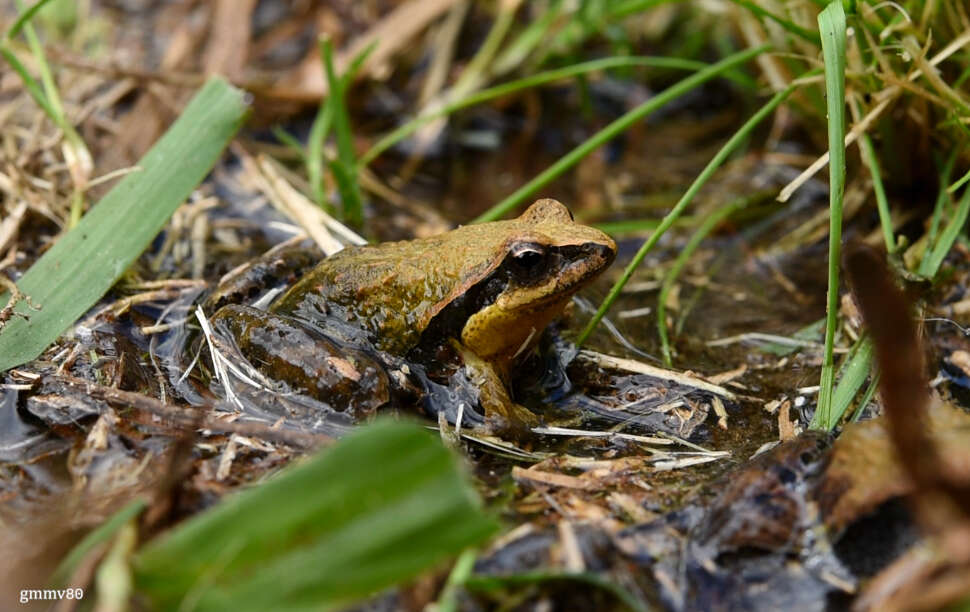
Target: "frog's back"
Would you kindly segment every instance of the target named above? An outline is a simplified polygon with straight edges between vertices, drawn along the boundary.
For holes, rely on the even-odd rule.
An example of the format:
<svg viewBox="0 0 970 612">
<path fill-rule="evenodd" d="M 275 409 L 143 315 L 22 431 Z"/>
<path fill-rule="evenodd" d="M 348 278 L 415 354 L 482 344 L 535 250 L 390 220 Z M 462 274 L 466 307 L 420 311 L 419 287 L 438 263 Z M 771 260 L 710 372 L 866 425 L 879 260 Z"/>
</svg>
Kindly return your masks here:
<svg viewBox="0 0 970 612">
<path fill-rule="evenodd" d="M 431 320 L 443 307 L 487 275 L 497 264 L 494 255 L 505 237 L 484 225 L 463 227 L 439 236 L 415 240 L 347 248 L 324 260 L 279 298 L 270 309 L 275 312 L 292 315 L 313 322 L 321 322 L 330 317 L 347 321 L 367 331 L 375 345 L 386 351 L 402 354 L 417 344 L 423 331 Z"/>
</svg>

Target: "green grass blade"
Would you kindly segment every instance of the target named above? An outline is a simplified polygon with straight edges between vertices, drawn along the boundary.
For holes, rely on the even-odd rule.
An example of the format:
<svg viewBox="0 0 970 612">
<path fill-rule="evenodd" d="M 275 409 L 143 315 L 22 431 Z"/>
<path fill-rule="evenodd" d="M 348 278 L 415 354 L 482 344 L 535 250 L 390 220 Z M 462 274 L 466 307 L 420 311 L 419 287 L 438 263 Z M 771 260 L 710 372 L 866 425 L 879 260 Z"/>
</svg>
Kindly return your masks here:
<svg viewBox="0 0 970 612">
<path fill-rule="evenodd" d="M 128 174 L 86 215 L 74 229 L 61 237 L 23 276 L 17 286 L 43 309 L 31 312 L 23 303 L 16 311 L 28 316 L 29 320 L 14 316 L 0 332 L 0 372 L 36 357 L 101 297 L 144 250 L 177 208 L 206 175 L 243 122 L 247 109 L 242 92 L 214 77 L 196 95 L 176 122 L 139 162 L 140 171 Z"/>
<path fill-rule="evenodd" d="M 850 419 L 851 422 L 858 422 L 862 415 L 866 407 L 874 396 L 879 386 L 879 375 L 877 373 L 872 376 L 870 383 L 857 406 L 856 409 Z"/>
<path fill-rule="evenodd" d="M 333 97 L 328 97 L 325 102 L 320 105 L 318 112 L 311 127 L 307 142 L 307 149 L 305 157 L 308 180 L 314 201 L 320 206 L 328 209 L 323 182 L 324 154 L 324 145 L 332 126 L 334 105 L 330 103 Z"/>
<path fill-rule="evenodd" d="M 947 190 L 950 193 L 955 193 L 961 187 L 969 181 L 970 181 L 970 169 L 969 171 L 959 179 L 949 186 Z"/>
<path fill-rule="evenodd" d="M 349 124 L 349 117 L 343 97 L 344 92 L 343 83 L 336 73 L 334 65 L 332 43 L 328 38 L 320 40 L 320 51 L 328 81 L 328 103 L 334 105 L 332 118 L 334 122 L 338 153 L 338 158 L 353 157 L 353 148 L 352 137 Z"/>
<path fill-rule="evenodd" d="M 500 2 L 497 6 L 497 12 L 485 38 L 475 53 L 462 70 L 457 81 L 451 88 L 451 94 L 461 97 L 478 88 L 486 79 L 495 63 L 495 59 L 500 47 L 515 19 L 515 15 L 519 7 L 519 2 Z"/>
<path fill-rule="evenodd" d="M 462 109 L 476 105 L 526 89 L 596 71 L 624 67 L 649 67 L 697 71 L 709 67 L 706 63 L 677 58 L 661 57 L 608 57 L 551 70 L 489 88 L 450 103 L 434 111 L 416 117 L 387 134 L 362 155 L 359 161 L 359 166 L 366 166 L 383 153 L 434 120 Z"/>
<path fill-rule="evenodd" d="M 806 345 L 818 345 L 817 339 L 821 337 L 824 331 L 825 319 L 821 319 L 804 326 L 789 336 L 790 339 L 807 343 Z M 800 350 L 801 347 L 794 343 L 787 343 L 769 342 L 759 346 L 760 350 L 779 356 L 785 356 Z"/>
<path fill-rule="evenodd" d="M 544 39 L 555 22 L 563 15 L 564 0 L 554 0 L 537 20 L 533 21 L 508 44 L 495 59 L 491 68 L 491 75 L 501 75 L 519 66 L 529 57 L 534 57 L 534 51 Z"/>
<path fill-rule="evenodd" d="M 301 161 L 306 162 L 307 152 L 303 144 L 294 136 L 278 125 L 274 125 L 271 129 L 271 131 L 278 141 L 283 145 Z"/>
<path fill-rule="evenodd" d="M 332 43 L 329 39 L 321 40 L 320 46 L 329 86 L 327 105 L 331 107 L 332 119 L 337 148 L 337 158 L 334 163 L 340 165 L 340 170 L 334 174 L 340 194 L 344 218 L 354 226 L 359 227 L 363 224 L 363 201 L 357 178 L 357 165 L 350 122 L 345 99 L 345 81 L 337 75 L 334 67 Z"/>
<path fill-rule="evenodd" d="M 721 75 L 726 71 L 768 50 L 771 46 L 766 44 L 755 48 L 748 49 L 730 56 L 686 78 L 628 112 L 612 122 L 561 158 L 551 166 L 500 202 L 478 217 L 472 222 L 485 222 L 495 220 L 510 212 L 527 198 L 569 169 L 593 151 L 626 130 L 645 117 L 678 97 L 711 79 Z"/>
<path fill-rule="evenodd" d="M 773 21 L 790 33 L 814 45 L 818 45 L 820 41 L 818 33 L 806 29 L 757 5 L 749 0 L 730 0 L 734 3 L 745 8 L 756 16 L 763 19 Z"/>
<path fill-rule="evenodd" d="M 884 185 L 882 179 L 879 162 L 870 137 L 866 131 L 860 135 L 860 144 L 863 156 L 869 169 L 873 184 L 873 189 L 875 194 L 881 227 L 887 252 L 892 254 L 896 248 L 891 215 Z M 858 103 L 854 102 L 856 113 L 861 116 L 858 107 Z"/>
<path fill-rule="evenodd" d="M 940 224 L 944 214 L 944 210 L 949 202 L 950 196 L 946 186 L 949 181 L 953 166 L 960 149 L 956 147 L 951 153 L 940 172 L 939 179 L 940 189 L 930 218 L 929 227 L 925 235 L 925 246 L 917 272 L 923 276 L 928 277 L 929 254 L 932 246 L 936 242 Z"/>
<path fill-rule="evenodd" d="M 16 37 L 24 26 L 30 22 L 37 13 L 40 10 L 52 0 L 39 0 L 27 10 L 22 12 L 7 31 L 4 37 L 8 40 Z"/>
<path fill-rule="evenodd" d="M 28 93 L 49 118 L 56 123 L 59 121 L 58 113 L 50 103 L 47 98 L 39 82 L 28 72 L 26 68 L 9 47 L 4 44 L 0 44 L 0 53 L 8 63 L 20 77 Z"/>
<path fill-rule="evenodd" d="M 577 339 L 577 344 L 582 344 L 592 333 L 595 328 L 618 297 L 623 288 L 646 256 L 668 229 L 674 224 L 702 187 L 731 154 L 745 141 L 755 127 L 775 110 L 798 87 L 795 83 L 777 93 L 740 128 L 717 153 L 697 177 L 674 207 L 669 211 L 657 228 L 641 246 L 618 280 L 614 284 L 609 293 Z"/>
<path fill-rule="evenodd" d="M 44 112 L 62 131 L 65 137 L 75 147 L 86 152 L 86 148 L 81 138 L 66 119 L 53 76 L 39 40 L 30 23 L 32 18 L 49 0 L 40 0 L 21 14 L 0 42 L 0 53 L 21 78 L 27 91 Z M 22 30 L 27 39 L 31 52 L 35 56 L 41 75 L 40 83 L 31 75 L 9 47 L 9 40 Z M 16 7 L 21 8 L 19 0 Z"/>
<path fill-rule="evenodd" d="M 854 346 L 840 369 L 839 380 L 832 397 L 832 408 L 828 416 L 829 421 L 822 421 L 820 411 L 816 411 L 810 424 L 810 428 L 830 431 L 836 427 L 849 407 L 870 374 L 873 357 L 873 344 L 870 338 L 862 338 Z"/>
<path fill-rule="evenodd" d="M 306 154 L 304 156 L 311 193 L 318 205 L 329 210 L 323 187 L 324 146 L 333 124 L 336 98 L 332 94 L 322 102 L 313 123 L 308 137 Z M 342 96 L 346 89 L 353 81 L 362 64 L 376 47 L 375 43 L 368 46 L 354 58 L 345 74 L 340 79 Z"/>
<path fill-rule="evenodd" d="M 479 501 L 454 459 L 435 437 L 416 425 L 383 422 L 358 430 L 329 449 L 259 485 L 225 499 L 213 509 L 190 520 L 148 544 L 134 557 L 136 588 L 155 603 L 155 609 L 179 609 L 179 601 L 196 601 L 193 610 L 326 610 L 346 604 L 408 578 L 494 533 L 498 523 L 483 513 Z"/>
<path fill-rule="evenodd" d="M 328 165 L 337 187 L 338 192 L 341 194 L 341 199 L 344 203 L 345 217 L 349 220 L 354 217 L 358 226 L 362 221 L 362 217 L 353 211 L 361 212 L 359 196 L 359 190 L 356 174 L 352 174 L 350 170 L 343 164 L 336 160 L 332 160 Z M 349 196 L 351 204 L 347 206 Z M 354 199 L 356 193 L 357 199 Z"/>
<path fill-rule="evenodd" d="M 672 356 L 666 322 L 666 302 L 673 286 L 690 257 L 703 241 L 723 220 L 748 203 L 748 198 L 742 198 L 720 208 L 712 214 L 706 217 L 704 221 L 681 250 L 672 266 L 665 276 L 659 293 L 656 312 L 658 332 L 661 340 L 661 350 L 664 363 L 668 367 L 672 367 Z"/>
<path fill-rule="evenodd" d="M 830 160 L 830 222 L 826 327 L 817 414 L 812 423 L 831 423 L 832 398 L 834 375 L 833 353 L 835 333 L 838 322 L 839 268 L 840 263 L 842 212 L 846 169 L 844 140 L 845 132 L 845 103 L 846 19 L 841 0 L 834 0 L 817 16 L 822 40 L 823 59 L 825 67 L 826 99 L 828 115 L 828 133 Z"/>
<path fill-rule="evenodd" d="M 625 0 L 627 1 L 614 2 L 609 8 L 611 18 L 615 20 L 621 19 L 636 14 L 663 4 L 678 2 L 681 0 Z"/>
<path fill-rule="evenodd" d="M 85 160 L 90 160 L 91 156 L 83 140 L 66 116 L 53 72 L 46 58 L 43 46 L 30 21 L 26 20 L 22 24 L 22 29 L 38 68 L 46 100 L 52 113 L 51 118 L 61 130 L 73 157 Z M 76 183 L 87 179 L 78 177 L 72 170 L 72 175 L 75 179 L 68 227 L 72 228 L 77 225 L 82 213 L 84 202 L 83 185 Z M 19 0 L 16 3 L 18 10 L 22 8 Z M 79 165 L 84 166 L 83 162 Z"/>
<path fill-rule="evenodd" d="M 966 188 L 954 214 L 930 252 L 921 262 L 920 273 L 929 278 L 935 277 L 944 259 L 949 252 L 966 222 L 970 211 L 970 188 Z"/>
<path fill-rule="evenodd" d="M 454 565 L 435 605 L 430 607 L 438 612 L 459 612 L 459 593 L 465 582 L 472 574 L 477 557 L 476 549 L 467 549 L 459 556 Z"/>
<path fill-rule="evenodd" d="M 513 586 L 540 585 L 547 582 L 564 581 L 573 581 L 604 590 L 610 593 L 629 610 L 636 612 L 646 612 L 650 609 L 624 587 L 593 572 L 582 572 L 574 573 L 538 570 L 504 575 L 489 575 L 479 574 L 470 576 L 465 582 L 465 586 L 470 590 L 477 591 L 501 591 Z"/>
<path fill-rule="evenodd" d="M 649 231 L 653 231 L 661 224 L 661 219 L 631 219 L 629 220 L 594 223 L 593 226 L 602 231 L 611 235 L 638 233 Z M 674 225 L 688 227 L 698 224 L 698 219 L 692 216 L 681 216 Z"/>
<path fill-rule="evenodd" d="M 32 54 L 36 59 L 46 97 L 57 115 L 56 120 L 59 126 L 63 126 L 67 123 L 64 114 L 63 107 L 53 74 L 46 60 L 42 45 L 30 21 L 26 20 L 22 23 L 22 28 Z"/>
<path fill-rule="evenodd" d="M 127 523 L 141 513 L 148 505 L 146 500 L 138 498 L 130 502 L 101 525 L 90 532 L 77 544 L 70 551 L 57 567 L 50 580 L 51 585 L 56 588 L 65 586 L 66 582 L 84 559 L 95 547 L 108 541 Z"/>
</svg>

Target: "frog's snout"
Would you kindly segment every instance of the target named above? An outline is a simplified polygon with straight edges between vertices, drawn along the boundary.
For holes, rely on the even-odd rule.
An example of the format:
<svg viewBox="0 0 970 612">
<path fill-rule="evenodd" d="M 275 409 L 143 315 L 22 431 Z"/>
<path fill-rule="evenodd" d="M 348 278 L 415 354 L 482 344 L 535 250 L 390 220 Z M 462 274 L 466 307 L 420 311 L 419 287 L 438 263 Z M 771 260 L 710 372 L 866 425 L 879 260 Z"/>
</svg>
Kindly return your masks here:
<svg viewBox="0 0 970 612">
<path fill-rule="evenodd" d="M 607 238 L 605 241 L 587 242 L 574 248 L 569 256 L 569 264 L 561 267 L 556 280 L 558 291 L 575 291 L 600 274 L 612 263 L 616 256 L 616 250 L 615 243 Z"/>
<path fill-rule="evenodd" d="M 587 243 L 584 247 L 587 260 L 595 264 L 590 267 L 597 270 L 601 270 L 607 267 L 612 263 L 616 256 L 616 245 L 611 239 L 607 242 L 599 243 Z"/>
</svg>

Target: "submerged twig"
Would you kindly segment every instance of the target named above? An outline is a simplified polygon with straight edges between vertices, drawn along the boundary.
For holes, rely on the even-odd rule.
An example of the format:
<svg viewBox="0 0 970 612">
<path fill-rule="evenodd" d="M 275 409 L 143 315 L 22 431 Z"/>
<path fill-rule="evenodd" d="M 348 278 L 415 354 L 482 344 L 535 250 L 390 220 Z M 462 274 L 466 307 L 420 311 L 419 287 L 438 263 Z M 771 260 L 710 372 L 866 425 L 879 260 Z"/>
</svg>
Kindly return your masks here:
<svg viewBox="0 0 970 612">
<path fill-rule="evenodd" d="M 688 374 L 660 368 L 637 361 L 615 357 L 588 350 L 581 350 L 578 356 L 603 367 L 618 369 L 642 374 L 711 393 L 732 401 L 737 399 L 737 395 L 722 387 Z"/>
<path fill-rule="evenodd" d="M 761 342 L 774 344 L 796 348 L 822 348 L 822 344 L 815 341 L 759 332 L 749 332 L 709 341 L 705 345 L 713 347 L 727 346 L 732 344 L 744 342 Z"/>
<path fill-rule="evenodd" d="M 257 423 L 230 422 L 205 414 L 201 416 L 199 407 L 182 407 L 164 402 L 140 393 L 125 391 L 112 387 L 108 387 L 68 375 L 52 375 L 44 377 L 45 381 L 76 388 L 88 397 L 115 405 L 161 417 L 180 429 L 189 428 L 241 435 L 275 441 L 302 447 L 309 447 L 332 442 L 333 438 L 324 434 L 295 431 Z"/>
<path fill-rule="evenodd" d="M 673 445 L 674 441 L 666 438 L 638 435 L 612 431 L 582 430 L 570 428 L 558 427 L 548 426 L 550 427 L 536 427 L 532 428 L 533 433 L 548 435 L 582 437 L 606 437 L 632 441 L 646 444 L 665 445 Z"/>
</svg>

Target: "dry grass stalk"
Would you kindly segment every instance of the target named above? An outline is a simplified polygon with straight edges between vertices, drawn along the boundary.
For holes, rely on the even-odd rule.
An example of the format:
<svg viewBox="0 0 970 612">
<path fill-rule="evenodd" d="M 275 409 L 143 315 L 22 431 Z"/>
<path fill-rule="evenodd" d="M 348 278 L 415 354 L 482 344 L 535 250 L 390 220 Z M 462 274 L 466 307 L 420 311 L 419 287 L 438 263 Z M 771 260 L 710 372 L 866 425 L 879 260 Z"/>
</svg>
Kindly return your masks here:
<svg viewBox="0 0 970 612">
<path fill-rule="evenodd" d="M 391 12 L 376 23 L 365 33 L 356 39 L 345 49 L 340 51 L 335 59 L 335 67 L 338 73 L 343 73 L 354 58 L 373 44 L 377 45 L 358 71 L 358 78 L 367 75 L 380 77 L 389 71 L 388 66 L 396 55 L 423 29 L 450 10 L 457 0 L 410 0 L 399 5 Z M 282 89 L 287 90 L 288 97 L 310 101 L 320 100 L 328 94 L 328 86 L 318 53 L 313 53 L 293 78 L 281 84 Z"/>
<path fill-rule="evenodd" d="M 738 397 L 732 392 L 720 386 L 713 384 L 693 375 L 667 370 L 629 359 L 625 359 L 602 354 L 587 350 L 583 350 L 579 353 L 580 357 L 604 367 L 629 371 L 642 374 L 688 387 L 709 392 L 729 400 L 734 400 Z"/>
<path fill-rule="evenodd" d="M 906 78 L 906 83 L 911 84 L 921 76 L 928 75 L 930 81 L 937 80 L 943 87 L 942 91 L 948 90 L 958 97 L 954 100 L 966 108 L 966 103 L 935 74 L 935 67 L 962 48 L 970 43 L 970 30 L 967 30 L 948 44 L 945 48 L 927 61 L 921 50 L 912 57 L 917 66 Z M 909 87 L 898 82 L 889 86 L 874 97 L 879 102 L 864 117 L 861 121 L 856 123 L 846 135 L 844 144 L 846 148 L 856 141 L 861 133 L 868 131 L 875 121 Z M 780 191 L 777 199 L 782 202 L 787 201 L 795 191 L 829 163 L 829 155 L 827 151 Z M 884 81 L 891 83 L 897 79 L 893 70 L 889 70 L 880 74 Z M 924 92 L 923 97 L 929 97 Z M 937 102 L 943 104 L 942 99 Z"/>
</svg>

